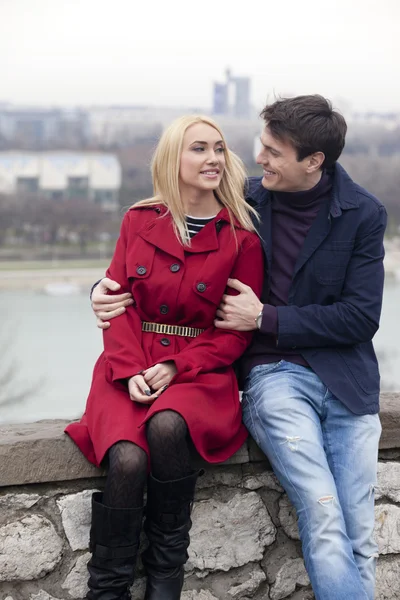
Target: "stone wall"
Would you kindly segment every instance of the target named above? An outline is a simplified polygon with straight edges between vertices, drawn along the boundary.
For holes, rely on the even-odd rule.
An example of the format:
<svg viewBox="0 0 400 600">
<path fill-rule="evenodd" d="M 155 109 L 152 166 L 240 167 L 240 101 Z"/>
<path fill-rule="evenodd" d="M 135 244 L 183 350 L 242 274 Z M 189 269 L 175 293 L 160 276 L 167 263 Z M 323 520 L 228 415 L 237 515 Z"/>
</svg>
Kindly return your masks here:
<svg viewBox="0 0 400 600">
<path fill-rule="evenodd" d="M 91 493 L 104 485 L 104 473 L 91 466 L 62 432 L 65 424 L 60 421 L 43 421 L 35 424 L 0 427 L 0 600 L 64 600 L 85 598 L 86 589 Z M 182 600 L 279 600 L 285 598 L 296 600 L 308 600 L 313 598 L 302 559 L 295 513 L 265 458 L 250 441 L 229 461 L 220 466 L 206 467 L 206 474 L 200 478 L 193 510 L 192 540 Z M 381 600 L 400 599 L 400 394 L 385 394 L 382 398 L 382 434 L 376 509 L 376 536 L 381 555 L 378 563 L 376 599 Z M 143 568 L 139 563 L 136 581 L 132 589 L 132 600 L 143 600 L 144 590 Z"/>
</svg>

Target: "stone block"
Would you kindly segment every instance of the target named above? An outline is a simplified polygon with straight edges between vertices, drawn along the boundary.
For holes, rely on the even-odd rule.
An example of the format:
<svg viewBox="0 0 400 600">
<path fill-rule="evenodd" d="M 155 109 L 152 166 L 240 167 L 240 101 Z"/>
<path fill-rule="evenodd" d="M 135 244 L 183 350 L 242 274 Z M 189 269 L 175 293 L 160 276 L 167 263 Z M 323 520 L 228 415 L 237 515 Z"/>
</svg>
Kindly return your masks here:
<svg viewBox="0 0 400 600">
<path fill-rule="evenodd" d="M 377 542 L 380 554 L 393 554 L 400 553 L 400 507 L 389 504 L 380 504 L 375 507 L 375 531 L 374 533 L 376 542 Z"/>
<path fill-rule="evenodd" d="M 26 424 L 4 425 L 0 426 L 0 486 L 22 485 L 28 483 L 50 482 L 71 480 L 89 477 L 97 477 L 105 473 L 89 463 L 69 437 L 63 431 L 69 421 L 53 420 L 49 420 Z"/>
<path fill-rule="evenodd" d="M 199 591 L 189 591 L 183 592 L 181 596 L 182 600 L 220 600 L 214 596 L 210 591 L 206 590 L 201 590 Z"/>
<path fill-rule="evenodd" d="M 380 397 L 380 404 L 381 408 L 380 413 L 380 418 L 382 426 L 382 433 L 380 441 L 380 449 L 399 448 L 400 440 L 400 393 L 382 393 Z"/>
<path fill-rule="evenodd" d="M 279 520 L 281 524 L 284 531 L 289 538 L 296 540 L 300 539 L 297 522 L 297 517 L 295 509 L 291 503 L 286 495 L 283 495 L 279 500 Z"/>
<path fill-rule="evenodd" d="M 376 573 L 376 600 L 398 600 L 400 597 L 400 556 L 395 557 L 391 557 L 381 557 L 378 561 Z"/>
<path fill-rule="evenodd" d="M 265 549 L 269 545 L 275 540 L 276 530 L 261 498 L 254 491 L 246 494 L 236 494 L 232 499 L 225 503 L 212 499 L 195 503 L 192 515 L 193 525 L 191 533 L 191 544 L 189 548 L 189 560 L 187 564 L 187 570 L 196 569 L 202 571 L 213 571 L 220 570 L 227 571 L 232 568 L 242 566 L 250 562 L 261 560 Z"/>
<path fill-rule="evenodd" d="M 23 509 L 28 509 L 35 505 L 40 499 L 40 497 L 38 494 L 14 493 L 11 493 L 0 496 L 0 511 L 4 514 L 5 511 L 9 512 L 18 510 Z"/>
<path fill-rule="evenodd" d="M 89 544 L 89 537 L 91 521 L 91 499 L 92 493 L 97 490 L 85 490 L 85 491 L 65 496 L 57 500 L 57 504 L 59 508 L 61 515 L 63 527 L 69 543 L 73 551 L 87 549 Z"/>
<path fill-rule="evenodd" d="M 276 575 L 275 582 L 270 589 L 270 596 L 271 600 L 279 600 L 289 597 L 295 590 L 297 585 L 305 587 L 309 585 L 310 581 L 304 565 L 303 558 L 297 558 L 295 559 L 289 559 L 281 566 Z"/>
<path fill-rule="evenodd" d="M 0 581 L 25 581 L 39 579 L 53 570 L 62 558 L 62 541 L 56 532 L 54 526 L 46 517 L 34 514 L 0 527 Z"/>
<path fill-rule="evenodd" d="M 68 574 L 61 587 L 66 590 L 71 598 L 78 599 L 85 598 L 88 590 L 87 582 L 88 580 L 88 575 L 87 564 L 92 554 L 86 552 L 83 556 L 78 557 L 74 565 Z"/>
<path fill-rule="evenodd" d="M 400 463 L 394 462 L 378 462 L 378 484 L 375 493 L 375 499 L 377 500 L 383 497 L 394 502 L 400 503 Z"/>
<path fill-rule="evenodd" d="M 266 576 L 263 570 L 257 565 L 254 569 L 250 572 L 247 580 L 241 584 L 232 586 L 228 591 L 228 597 L 234 600 L 239 600 L 244 598 L 251 597 L 257 592 L 261 584 L 266 580 Z"/>
</svg>

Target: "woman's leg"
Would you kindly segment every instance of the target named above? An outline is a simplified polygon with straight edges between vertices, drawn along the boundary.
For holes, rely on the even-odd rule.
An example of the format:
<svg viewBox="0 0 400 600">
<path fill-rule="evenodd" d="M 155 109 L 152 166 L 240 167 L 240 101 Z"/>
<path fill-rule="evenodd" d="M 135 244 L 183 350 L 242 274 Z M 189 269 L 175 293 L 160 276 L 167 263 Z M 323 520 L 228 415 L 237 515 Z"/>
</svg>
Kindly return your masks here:
<svg viewBox="0 0 400 600">
<path fill-rule="evenodd" d="M 183 418 L 176 412 L 170 410 L 157 413 L 150 420 L 147 426 L 147 436 L 150 452 L 152 472 L 148 481 L 148 496 L 145 529 L 150 543 L 142 558 L 147 571 L 147 583 L 145 600 L 180 600 L 184 574 L 183 567 L 188 558 L 187 549 L 190 543 L 189 532 L 191 526 L 190 511 L 193 500 L 196 481 L 199 473 L 192 471 L 187 426 Z"/>
<path fill-rule="evenodd" d="M 150 420 L 147 426 L 147 438 L 150 450 L 151 470 L 153 476 L 159 480 L 164 481 L 180 479 L 188 475 L 192 472 L 191 467 L 191 459 L 188 441 L 188 429 L 185 420 L 176 411 L 168 410 L 155 414 Z"/>
<path fill-rule="evenodd" d="M 136 508 L 143 506 L 143 496 L 147 473 L 147 455 L 143 450 L 131 442 L 125 441 L 120 441 L 112 446 L 108 452 L 108 473 L 103 496 L 103 501 L 106 506 L 114 508 Z"/>
<path fill-rule="evenodd" d="M 126 600 L 130 599 L 129 588 L 133 582 L 135 565 L 138 551 L 143 511 L 143 492 L 147 469 L 147 455 L 143 450 L 131 442 L 121 441 L 112 446 L 108 453 L 109 470 L 104 493 L 94 493 L 92 500 L 92 523 L 90 535 L 90 548 L 92 556 L 88 564 L 89 578 L 87 600 Z"/>
</svg>

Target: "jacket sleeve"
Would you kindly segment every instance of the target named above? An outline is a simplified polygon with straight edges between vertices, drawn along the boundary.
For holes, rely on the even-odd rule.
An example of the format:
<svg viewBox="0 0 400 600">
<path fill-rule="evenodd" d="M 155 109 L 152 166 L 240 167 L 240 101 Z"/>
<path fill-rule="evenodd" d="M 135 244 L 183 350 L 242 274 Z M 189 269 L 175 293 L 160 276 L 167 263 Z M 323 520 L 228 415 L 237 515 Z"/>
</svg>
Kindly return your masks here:
<svg viewBox="0 0 400 600">
<path fill-rule="evenodd" d="M 384 252 L 383 239 L 387 221 L 386 210 L 381 206 L 373 217 L 360 229 L 347 270 L 343 289 L 340 300 L 330 305 L 286 306 L 277 308 L 278 322 L 277 347 L 286 348 L 305 347 L 316 347 L 350 345 L 370 341 L 378 330 L 382 303 L 384 276 L 384 268 L 383 264 Z"/>
<path fill-rule="evenodd" d="M 145 357 L 140 343 L 141 321 L 133 305 L 127 307 L 125 312 L 111 321 L 109 328 L 103 331 L 104 352 L 111 368 L 111 377 L 112 381 L 129 378 L 147 367 Z M 121 289 L 117 292 L 111 292 L 110 295 L 131 292 L 126 269 L 126 254 L 130 215 L 128 211 L 122 222 L 120 234 L 110 266 L 105 275 L 121 284 Z"/>
<path fill-rule="evenodd" d="M 243 353 L 251 341 L 253 332 L 240 332 L 232 330 L 221 330 L 212 325 L 198 336 L 181 352 L 163 358 L 163 362 L 174 360 L 178 372 L 176 382 L 192 379 L 199 372 L 209 372 L 232 365 Z M 261 294 L 264 271 L 264 263 L 260 240 L 252 237 L 247 243 L 248 237 L 238 254 L 235 264 L 230 276 L 250 286 L 259 298 Z M 227 293 L 236 295 L 236 291 L 227 288 Z"/>
</svg>

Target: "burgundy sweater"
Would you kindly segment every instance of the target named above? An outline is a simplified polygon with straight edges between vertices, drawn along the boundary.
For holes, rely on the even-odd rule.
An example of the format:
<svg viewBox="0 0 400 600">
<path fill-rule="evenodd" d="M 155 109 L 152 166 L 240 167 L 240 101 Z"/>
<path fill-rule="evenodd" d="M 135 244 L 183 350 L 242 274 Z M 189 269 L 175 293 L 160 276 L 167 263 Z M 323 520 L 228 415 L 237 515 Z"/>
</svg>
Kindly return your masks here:
<svg viewBox="0 0 400 600">
<path fill-rule="evenodd" d="M 271 247 L 272 251 L 272 259 L 269 286 L 266 279 L 264 283 L 264 289 L 261 300 L 264 305 L 262 323 L 260 331 L 256 331 L 252 343 L 242 358 L 242 376 L 243 380 L 254 366 L 284 360 L 298 364 L 308 366 L 304 358 L 296 350 L 276 348 L 276 340 L 278 325 L 277 306 L 286 306 L 288 302 L 289 291 L 296 262 L 306 237 L 322 203 L 329 202 L 332 185 L 331 177 L 325 172 L 316 186 L 310 190 L 298 192 L 275 192 L 272 197 Z"/>
</svg>

